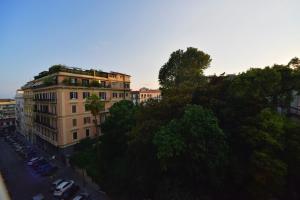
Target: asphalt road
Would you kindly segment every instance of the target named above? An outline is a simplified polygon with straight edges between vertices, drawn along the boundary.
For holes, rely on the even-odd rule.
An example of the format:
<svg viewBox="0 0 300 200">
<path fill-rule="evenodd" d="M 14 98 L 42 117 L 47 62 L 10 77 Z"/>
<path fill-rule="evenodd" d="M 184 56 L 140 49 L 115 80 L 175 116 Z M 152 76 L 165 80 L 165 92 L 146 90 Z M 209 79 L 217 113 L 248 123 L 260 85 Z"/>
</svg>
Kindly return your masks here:
<svg viewBox="0 0 300 200">
<path fill-rule="evenodd" d="M 37 194 L 42 193 L 46 200 L 50 200 L 54 199 L 50 191 L 51 183 L 55 180 L 59 178 L 74 180 L 76 184 L 80 186 L 82 192 L 88 192 L 93 200 L 108 200 L 106 194 L 100 191 L 98 186 L 94 184 L 90 184 L 83 181 L 83 178 L 76 173 L 74 171 L 71 167 L 66 166 L 56 159 L 51 162 L 60 168 L 53 177 L 43 177 L 38 175 L 31 167 L 27 166 L 25 161 L 14 151 L 13 147 L 8 144 L 4 139 L 4 137 L 0 137 L 0 170 L 5 180 L 6 186 L 8 189 L 12 200 L 29 200 Z M 41 150 L 36 149 L 38 153 L 46 158 L 51 156 Z"/>
<path fill-rule="evenodd" d="M 38 193 L 42 193 L 47 199 L 52 199 L 52 195 L 49 191 L 50 187 L 52 181 L 47 177 L 42 177 L 34 173 L 34 171 L 28 167 L 21 157 L 19 156 L 9 144 L 5 142 L 3 136 L 0 139 L 0 167 L 2 175 L 3 175 L 12 200 L 23 200 L 32 199 L 32 197 Z"/>
</svg>

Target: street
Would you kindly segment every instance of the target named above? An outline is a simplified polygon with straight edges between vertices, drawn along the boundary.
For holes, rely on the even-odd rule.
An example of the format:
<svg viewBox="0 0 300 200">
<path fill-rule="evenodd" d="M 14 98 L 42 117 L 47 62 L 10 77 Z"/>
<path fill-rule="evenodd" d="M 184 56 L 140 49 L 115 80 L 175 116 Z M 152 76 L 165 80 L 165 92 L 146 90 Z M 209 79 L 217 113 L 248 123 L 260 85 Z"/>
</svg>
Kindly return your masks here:
<svg viewBox="0 0 300 200">
<path fill-rule="evenodd" d="M 6 143 L 2 137 L 0 140 L 0 147 L 1 151 L 0 158 L 0 166 L 2 174 L 3 175 L 7 185 L 7 187 L 11 196 L 12 200 L 19 200 L 30 199 L 38 193 L 42 193 L 47 199 L 51 199 L 52 196 L 49 191 L 51 182 L 49 178 L 45 177 L 41 177 L 34 173 L 27 167 L 25 162 L 21 159 L 13 149 L 13 148 Z"/>
<path fill-rule="evenodd" d="M 27 166 L 25 161 L 14 151 L 13 147 L 6 142 L 2 136 L 0 139 L 0 168 L 10 195 L 12 200 L 19 200 L 32 199 L 33 196 L 41 192 L 46 199 L 53 199 L 52 193 L 50 191 L 51 183 L 58 178 L 70 179 L 75 181 L 80 187 L 82 191 L 87 192 L 91 195 L 91 199 L 104 200 L 106 199 L 106 195 L 98 190 L 97 190 L 96 186 L 88 184 L 83 184 L 82 178 L 69 167 L 64 166 L 63 164 L 58 161 L 51 161 L 60 168 L 54 177 L 43 177 L 37 174 L 31 167 Z"/>
</svg>

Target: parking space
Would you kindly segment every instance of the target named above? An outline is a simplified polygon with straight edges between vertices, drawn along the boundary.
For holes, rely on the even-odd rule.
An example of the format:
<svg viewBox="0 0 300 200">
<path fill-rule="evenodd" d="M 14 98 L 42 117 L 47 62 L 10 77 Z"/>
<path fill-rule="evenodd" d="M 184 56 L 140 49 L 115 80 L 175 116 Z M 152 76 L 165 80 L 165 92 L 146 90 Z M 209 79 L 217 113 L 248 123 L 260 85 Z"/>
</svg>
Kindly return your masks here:
<svg viewBox="0 0 300 200">
<path fill-rule="evenodd" d="M 0 142 L 0 148 L 1 152 L 0 161 L 0 168 L 6 182 L 10 195 L 13 200 L 17 200 L 32 199 L 35 195 L 38 199 L 43 196 L 46 199 L 61 199 L 62 196 L 65 199 L 71 199 L 80 194 L 82 195 L 76 199 L 87 199 L 88 195 L 92 199 L 104 200 L 107 197 L 102 193 L 82 184 L 81 179 L 75 175 L 72 169 L 59 164 L 56 160 L 52 160 L 50 156 L 46 156 L 37 149 L 28 144 L 23 140 L 16 136 L 12 135 L 1 135 Z M 58 179 L 64 181 L 68 183 L 65 187 L 59 188 L 60 184 L 56 185 L 58 189 L 62 189 L 59 194 L 56 190 L 56 196 L 54 196 L 55 190 L 53 183 Z"/>
</svg>

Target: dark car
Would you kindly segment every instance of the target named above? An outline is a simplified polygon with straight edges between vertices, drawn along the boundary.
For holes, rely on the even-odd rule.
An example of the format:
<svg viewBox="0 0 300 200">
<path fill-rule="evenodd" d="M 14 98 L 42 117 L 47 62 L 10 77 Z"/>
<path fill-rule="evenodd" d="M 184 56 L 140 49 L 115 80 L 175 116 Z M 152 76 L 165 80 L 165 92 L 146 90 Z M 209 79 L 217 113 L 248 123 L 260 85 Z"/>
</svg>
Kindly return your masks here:
<svg viewBox="0 0 300 200">
<path fill-rule="evenodd" d="M 47 168 L 46 168 L 39 173 L 43 176 L 50 176 L 54 174 L 58 169 L 58 167 L 56 166 L 51 166 Z"/>
<path fill-rule="evenodd" d="M 47 163 L 42 165 L 41 165 L 37 168 L 35 168 L 35 170 L 37 173 L 41 173 L 49 168 L 53 167 L 52 166 L 51 164 Z"/>
<path fill-rule="evenodd" d="M 42 159 L 44 160 L 40 160 L 34 163 L 32 166 L 34 169 L 38 169 L 40 167 L 44 165 L 49 164 L 46 160 Z"/>
<path fill-rule="evenodd" d="M 78 185 L 74 184 L 69 188 L 69 189 L 64 192 L 60 199 L 61 200 L 68 200 L 72 198 L 79 190 L 80 189 Z"/>
</svg>

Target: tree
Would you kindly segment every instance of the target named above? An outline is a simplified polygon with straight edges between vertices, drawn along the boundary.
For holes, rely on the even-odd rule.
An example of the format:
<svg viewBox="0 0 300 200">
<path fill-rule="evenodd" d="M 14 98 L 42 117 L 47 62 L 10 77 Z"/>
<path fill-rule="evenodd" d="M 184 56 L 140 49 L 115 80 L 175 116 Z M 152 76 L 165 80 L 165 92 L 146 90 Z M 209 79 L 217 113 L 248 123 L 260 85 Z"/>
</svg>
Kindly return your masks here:
<svg viewBox="0 0 300 200">
<path fill-rule="evenodd" d="M 300 193 L 299 189 L 300 181 L 300 136 L 300 123 L 298 119 L 293 120 L 287 119 L 284 128 L 286 133 L 284 138 L 285 144 L 284 155 L 284 159 L 287 164 L 287 166 L 288 172 L 286 182 L 287 180 L 287 199 L 295 200 L 300 198 Z"/>
<path fill-rule="evenodd" d="M 96 94 L 92 94 L 92 95 L 88 97 L 86 101 L 85 108 L 86 110 L 91 111 L 91 112 L 94 117 L 94 122 L 96 130 L 96 134 L 98 135 L 99 134 L 99 130 L 97 120 L 97 116 L 100 115 L 100 125 L 101 123 L 101 111 L 104 111 L 105 107 L 105 103 L 102 101 L 100 99 Z"/>
<path fill-rule="evenodd" d="M 288 64 L 288 66 L 294 68 L 295 69 L 299 69 L 300 67 L 300 59 L 296 57 L 292 58 Z"/>
<path fill-rule="evenodd" d="M 101 178 L 100 182 L 108 191 L 112 191 L 117 193 L 121 193 L 127 190 L 128 176 L 128 162 L 127 153 L 129 138 L 129 134 L 131 130 L 135 125 L 135 120 L 134 118 L 137 107 L 131 101 L 123 100 L 116 103 L 110 108 L 108 116 L 102 126 L 103 135 L 100 136 L 99 155 L 98 154 L 100 168 Z"/>
<path fill-rule="evenodd" d="M 219 127 L 216 119 L 212 112 L 197 105 L 187 105 L 183 115 L 180 119 L 175 119 L 171 121 L 165 126 L 161 127 L 159 131 L 154 135 L 153 142 L 157 150 L 157 157 L 161 165 L 161 170 L 165 173 L 161 178 L 165 178 L 167 185 L 160 186 L 163 188 L 168 188 L 169 192 L 165 191 L 160 191 L 165 195 L 163 199 L 173 199 L 175 194 L 183 198 L 187 191 L 190 196 L 189 199 L 196 199 L 204 194 L 212 197 L 217 195 L 216 191 L 220 190 L 224 177 L 224 173 L 228 157 L 228 148 L 225 136 L 223 132 Z"/>
<path fill-rule="evenodd" d="M 287 171 L 287 167 L 281 156 L 282 156 L 284 148 L 284 118 L 270 108 L 266 108 L 256 115 L 256 116 L 249 118 L 234 132 L 232 132 L 231 139 L 231 144 L 230 144 L 232 155 L 230 166 L 232 170 L 230 177 L 236 188 L 238 188 L 237 197 L 244 199 L 261 199 L 280 198 L 284 191 L 285 179 Z"/>
<path fill-rule="evenodd" d="M 211 59 L 209 55 L 195 48 L 189 47 L 186 51 L 178 50 L 172 53 L 167 63 L 162 66 L 159 72 L 159 82 L 163 90 L 174 89 L 180 87 L 191 87 L 193 88 L 198 85 L 204 80 L 203 71 L 210 66 Z"/>
</svg>

